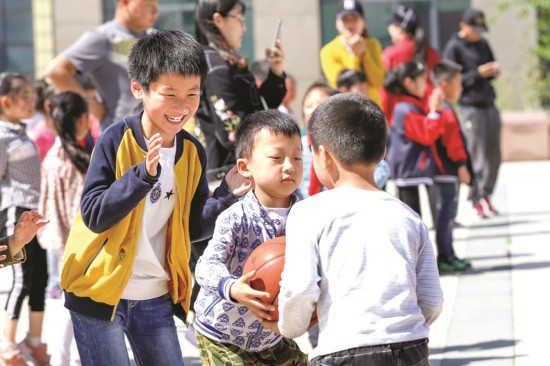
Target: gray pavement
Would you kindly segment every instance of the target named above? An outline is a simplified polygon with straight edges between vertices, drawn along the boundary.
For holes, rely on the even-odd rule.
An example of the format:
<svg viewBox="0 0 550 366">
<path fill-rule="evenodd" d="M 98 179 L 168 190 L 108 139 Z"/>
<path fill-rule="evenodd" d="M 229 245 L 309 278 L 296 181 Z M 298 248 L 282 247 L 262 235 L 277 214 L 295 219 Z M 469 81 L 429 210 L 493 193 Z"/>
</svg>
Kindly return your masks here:
<svg viewBox="0 0 550 366">
<path fill-rule="evenodd" d="M 444 290 L 445 302 L 442 316 L 433 324 L 430 339 L 430 366 L 448 366 L 471 365 L 475 366 L 506 365 L 523 366 L 548 365 L 545 346 L 547 342 L 546 330 L 550 328 L 550 292 L 548 288 L 550 276 L 550 178 L 550 161 L 532 162 L 503 163 L 493 201 L 496 207 L 501 211 L 500 215 L 482 219 L 476 218 L 471 206 L 465 199 L 467 189 L 461 189 L 459 204 L 458 221 L 463 226 L 455 230 L 455 249 L 458 255 L 470 259 L 473 264 L 472 270 L 461 274 L 443 275 L 441 281 Z M 48 300 L 43 338 L 53 348 L 57 340 L 56 323 L 64 310 L 59 300 Z M 199 365 L 196 348 L 193 344 L 193 333 L 178 321 L 178 329 L 186 365 Z M 11 269 L 2 269 L 0 273 L 0 302 L 3 307 L 11 282 Z M 25 335 L 26 317 L 23 313 L 18 335 L 22 339 Z M 305 352 L 311 349 L 305 336 L 296 339 Z M 424 216 L 429 227 L 432 223 L 429 215 Z M 429 209 L 424 195 L 423 208 Z"/>
</svg>

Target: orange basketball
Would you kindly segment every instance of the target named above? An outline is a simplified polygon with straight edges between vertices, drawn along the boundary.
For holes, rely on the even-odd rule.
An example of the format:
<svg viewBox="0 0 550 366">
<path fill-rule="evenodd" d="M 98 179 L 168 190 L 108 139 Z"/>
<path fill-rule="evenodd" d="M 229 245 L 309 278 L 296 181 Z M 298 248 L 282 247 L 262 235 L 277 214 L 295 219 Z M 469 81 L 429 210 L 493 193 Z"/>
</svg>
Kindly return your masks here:
<svg viewBox="0 0 550 366">
<path fill-rule="evenodd" d="M 255 269 L 256 273 L 250 282 L 250 286 L 255 290 L 267 292 L 271 295 L 266 302 L 272 305 L 276 308 L 272 313 L 272 321 L 277 321 L 279 316 L 278 307 L 278 298 L 280 287 L 281 275 L 284 267 L 285 259 L 285 236 L 282 236 L 270 239 L 258 246 L 250 255 L 245 262 L 243 269 L 243 275 Z M 317 315 L 314 311 L 309 328 L 317 322 Z"/>
</svg>

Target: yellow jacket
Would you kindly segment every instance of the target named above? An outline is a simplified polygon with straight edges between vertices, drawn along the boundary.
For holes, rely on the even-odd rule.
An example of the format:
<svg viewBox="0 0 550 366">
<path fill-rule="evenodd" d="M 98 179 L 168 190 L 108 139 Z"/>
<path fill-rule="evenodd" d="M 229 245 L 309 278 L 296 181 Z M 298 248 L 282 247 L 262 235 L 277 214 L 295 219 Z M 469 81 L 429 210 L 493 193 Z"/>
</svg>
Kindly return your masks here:
<svg viewBox="0 0 550 366">
<path fill-rule="evenodd" d="M 366 51 L 362 58 L 360 58 L 347 50 L 345 47 L 341 36 L 338 36 L 321 48 L 320 55 L 322 70 L 326 79 L 331 87 L 336 88 L 336 81 L 339 74 L 343 69 L 349 69 L 360 70 L 364 72 L 366 76 L 368 89 L 367 96 L 381 106 L 381 99 L 379 90 L 383 87 L 385 72 L 384 66 L 382 60 L 382 48 L 380 42 L 373 38 L 368 37 L 364 39 Z"/>
<path fill-rule="evenodd" d="M 118 304 L 132 272 L 144 206 L 144 200 L 159 179 L 147 173 L 144 162 L 148 150 L 140 126 L 140 114 L 135 114 L 115 123 L 101 135 L 95 147 L 83 190 L 80 209 L 71 228 L 65 251 L 60 285 L 65 290 L 65 306 L 72 311 L 101 319 L 113 320 Z M 192 284 L 189 262 L 191 240 L 201 240 L 211 236 L 218 214 L 237 201 L 223 181 L 210 199 L 205 171 L 206 156 L 203 146 L 187 132 L 183 130 L 176 135 L 176 152 L 174 170 L 177 192 L 173 213 L 169 219 L 166 238 L 165 265 L 170 278 L 168 288 L 174 304 L 174 314 L 184 319 L 189 309 Z"/>
</svg>

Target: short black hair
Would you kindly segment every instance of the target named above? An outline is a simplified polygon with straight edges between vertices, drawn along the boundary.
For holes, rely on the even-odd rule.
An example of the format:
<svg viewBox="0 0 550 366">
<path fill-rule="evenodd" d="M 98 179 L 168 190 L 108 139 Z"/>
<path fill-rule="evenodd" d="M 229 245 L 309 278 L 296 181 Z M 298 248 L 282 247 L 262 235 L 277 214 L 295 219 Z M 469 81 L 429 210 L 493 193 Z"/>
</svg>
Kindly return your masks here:
<svg viewBox="0 0 550 366">
<path fill-rule="evenodd" d="M 243 158 L 250 157 L 253 151 L 255 138 L 260 132 L 264 128 L 269 130 L 272 134 L 279 135 L 279 134 L 290 137 L 295 135 L 300 136 L 300 129 L 294 120 L 286 114 L 275 109 L 263 110 L 248 115 L 239 126 L 236 135 L 236 139 L 235 154 L 237 158 Z"/>
<path fill-rule="evenodd" d="M 192 76 L 200 76 L 202 85 L 207 73 L 207 66 L 203 50 L 201 46 L 190 34 L 177 30 L 165 30 L 163 31 L 156 31 L 144 38 L 139 40 L 133 47 L 129 56 L 128 63 L 128 71 L 129 77 L 137 82 L 144 90 L 148 90 L 150 83 L 156 81 L 161 74 L 170 73 L 178 74 L 185 77 Z"/>
<path fill-rule="evenodd" d="M 384 88 L 390 93 L 396 95 L 403 95 L 408 93 L 404 85 L 404 80 L 408 77 L 414 80 L 417 77 L 427 72 L 427 68 L 423 63 L 415 61 L 409 61 L 401 64 L 397 67 L 388 71 L 385 76 L 384 83 Z"/>
<path fill-rule="evenodd" d="M 344 88 L 350 89 L 354 85 L 358 83 L 362 83 L 366 82 L 366 77 L 364 73 L 360 70 L 348 69 L 343 69 L 339 74 L 336 81 L 337 88 L 346 87 Z"/>
<path fill-rule="evenodd" d="M 432 78 L 435 85 L 439 85 L 442 82 L 448 82 L 458 74 L 462 72 L 462 66 L 459 64 L 447 59 L 444 59 L 434 67 L 432 71 Z"/>
<path fill-rule="evenodd" d="M 331 97 L 321 103 L 313 113 L 309 125 L 312 146 L 316 152 L 321 144 L 333 153 L 336 159 L 344 165 L 348 166 L 358 163 L 378 163 L 383 157 L 387 140 L 387 130 L 385 117 L 382 111 L 375 102 L 363 95 L 356 93 L 342 93 Z"/>
</svg>

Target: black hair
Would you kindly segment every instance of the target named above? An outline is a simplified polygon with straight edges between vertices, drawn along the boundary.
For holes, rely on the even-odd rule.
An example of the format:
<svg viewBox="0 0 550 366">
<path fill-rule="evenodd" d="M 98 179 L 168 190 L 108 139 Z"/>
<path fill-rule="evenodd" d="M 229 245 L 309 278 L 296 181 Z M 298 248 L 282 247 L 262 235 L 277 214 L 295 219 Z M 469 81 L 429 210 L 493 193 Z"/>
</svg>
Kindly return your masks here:
<svg viewBox="0 0 550 366">
<path fill-rule="evenodd" d="M 223 59 L 231 64 L 241 67 L 247 65 L 246 58 L 238 54 L 234 49 L 230 48 L 217 27 L 214 23 L 213 18 L 214 14 L 218 13 L 225 18 L 236 5 L 241 5 L 243 16 L 246 10 L 245 3 L 241 0 L 197 0 L 195 11 L 196 37 L 199 43 L 204 46 L 209 46 L 215 49 Z"/>
<path fill-rule="evenodd" d="M 361 83 L 366 82 L 366 77 L 364 73 L 360 70 L 348 69 L 343 69 L 339 74 L 336 81 L 337 88 L 341 88 L 344 87 L 348 89 L 357 83 Z"/>
<path fill-rule="evenodd" d="M 164 30 L 162 31 L 157 31 L 138 41 L 133 47 L 129 56 L 128 63 L 128 71 L 129 77 L 137 82 L 143 89 L 147 91 L 151 82 L 155 82 L 161 74 L 172 73 L 178 74 L 185 77 L 192 76 L 199 76 L 201 79 L 201 85 L 207 74 L 207 66 L 203 50 L 199 43 L 189 34 L 178 30 Z"/>
<path fill-rule="evenodd" d="M 5 96 L 12 98 L 18 94 L 24 87 L 30 84 L 30 81 L 23 75 L 18 73 L 10 72 L 4 72 L 0 74 L 0 97 Z M 0 113 L 4 112 L 3 111 L 0 105 Z"/>
<path fill-rule="evenodd" d="M 399 5 L 395 10 L 390 21 L 390 22 L 395 24 L 402 28 L 409 37 L 414 40 L 415 48 L 413 58 L 416 62 L 426 63 L 427 51 L 428 43 L 424 29 L 420 25 L 418 15 L 414 8 L 403 5 Z"/>
<path fill-rule="evenodd" d="M 82 146 L 78 142 L 76 138 L 76 124 L 83 114 L 88 114 L 88 107 L 85 100 L 80 94 L 70 91 L 66 91 L 53 95 L 50 99 L 50 113 L 54 123 L 55 128 L 61 141 L 62 147 L 69 157 L 71 161 L 81 173 L 86 173 L 90 160 L 90 156 Z"/>
<path fill-rule="evenodd" d="M 35 84 L 36 100 L 35 107 L 36 111 L 40 112 L 44 114 L 46 113 L 45 104 L 55 92 L 53 85 L 50 84 L 43 78 L 36 81 Z"/>
<path fill-rule="evenodd" d="M 409 61 L 398 66 L 398 67 L 387 72 L 384 81 L 384 88 L 390 93 L 396 95 L 411 95 L 406 89 L 404 85 L 404 80 L 408 77 L 414 80 L 418 76 L 426 73 L 427 71 L 426 67 L 421 63 L 413 61 Z"/>
<path fill-rule="evenodd" d="M 335 95 L 339 93 L 339 91 L 329 86 L 324 80 L 319 80 L 321 81 L 314 81 L 306 90 L 303 96 L 302 102 L 301 107 L 302 105 L 302 114 L 305 101 L 307 97 L 312 91 L 316 90 L 320 90 L 324 92 L 328 97 Z"/>
<path fill-rule="evenodd" d="M 331 97 L 320 104 L 313 113 L 309 125 L 312 147 L 317 152 L 321 144 L 331 151 L 335 158 L 344 165 L 348 166 L 358 163 L 377 163 L 382 159 L 386 148 L 387 134 L 386 120 L 384 114 L 375 102 L 363 95 L 356 93 L 342 93 Z"/>
<path fill-rule="evenodd" d="M 237 129 L 235 151 L 237 158 L 241 158 L 250 157 L 253 151 L 255 138 L 260 132 L 264 128 L 268 130 L 273 134 L 278 135 L 282 135 L 290 137 L 295 135 L 300 137 L 300 129 L 294 120 L 286 114 L 275 109 L 263 110 L 251 114 L 246 117 Z"/>
<path fill-rule="evenodd" d="M 442 82 L 448 82 L 458 74 L 462 72 L 462 66 L 450 60 L 444 59 L 434 67 L 432 71 L 432 79 L 435 85 L 439 85 Z"/>
</svg>

